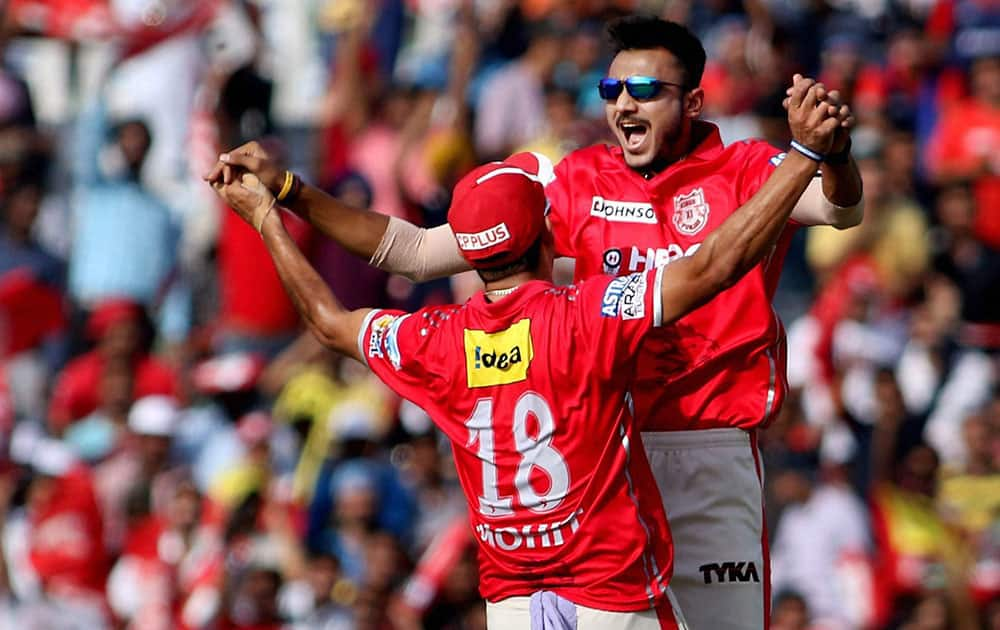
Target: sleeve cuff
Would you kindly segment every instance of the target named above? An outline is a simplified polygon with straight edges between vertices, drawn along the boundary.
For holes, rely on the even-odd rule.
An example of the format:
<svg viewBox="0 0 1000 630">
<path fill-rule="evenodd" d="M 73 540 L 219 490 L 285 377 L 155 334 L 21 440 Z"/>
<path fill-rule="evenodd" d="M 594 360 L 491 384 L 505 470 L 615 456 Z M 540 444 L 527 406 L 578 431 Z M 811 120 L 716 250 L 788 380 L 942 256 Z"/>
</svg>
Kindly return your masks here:
<svg viewBox="0 0 1000 630">
<path fill-rule="evenodd" d="M 653 327 L 659 327 L 662 325 L 663 309 L 662 286 L 664 265 L 655 270 L 653 286 L 653 295 L 651 296 L 653 301 Z"/>
<path fill-rule="evenodd" d="M 362 323 L 357 341 L 360 355 L 364 364 L 368 367 L 367 355 L 364 340 L 370 324 L 375 315 L 379 312 L 379 309 L 372 309 L 365 317 Z"/>
</svg>

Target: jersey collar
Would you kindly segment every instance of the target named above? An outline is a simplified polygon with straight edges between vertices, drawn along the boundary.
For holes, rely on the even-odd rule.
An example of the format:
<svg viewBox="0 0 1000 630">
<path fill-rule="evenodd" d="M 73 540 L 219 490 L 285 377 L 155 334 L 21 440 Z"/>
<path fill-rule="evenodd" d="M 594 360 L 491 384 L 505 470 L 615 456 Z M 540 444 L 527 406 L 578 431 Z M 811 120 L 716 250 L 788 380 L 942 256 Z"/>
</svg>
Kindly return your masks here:
<svg viewBox="0 0 1000 630">
<path fill-rule="evenodd" d="M 712 123 L 706 121 L 694 120 L 692 126 L 692 133 L 694 137 L 702 137 L 701 142 L 692 150 L 687 159 L 696 159 L 704 161 L 709 161 L 715 159 L 724 151 L 724 147 L 718 126 Z"/>
<path fill-rule="evenodd" d="M 550 283 L 539 280 L 534 280 L 520 284 L 515 292 L 493 303 L 487 300 L 484 291 L 480 290 L 469 299 L 468 304 L 472 309 L 485 314 L 491 318 L 501 318 L 513 312 L 520 311 L 526 300 L 540 291 L 554 286 Z"/>
</svg>

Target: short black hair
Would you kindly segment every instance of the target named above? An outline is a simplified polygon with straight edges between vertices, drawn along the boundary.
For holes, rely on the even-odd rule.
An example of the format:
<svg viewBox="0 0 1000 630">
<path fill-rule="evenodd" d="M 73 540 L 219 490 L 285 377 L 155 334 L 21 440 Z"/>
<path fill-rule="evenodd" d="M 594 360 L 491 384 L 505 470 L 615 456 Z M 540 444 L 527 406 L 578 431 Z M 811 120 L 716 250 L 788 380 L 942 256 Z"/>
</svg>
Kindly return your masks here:
<svg viewBox="0 0 1000 630">
<path fill-rule="evenodd" d="M 684 25 L 652 16 L 634 15 L 617 19 L 608 26 L 608 33 L 615 55 L 626 50 L 644 50 L 662 48 L 675 56 L 684 68 L 684 84 L 687 89 L 693 89 L 700 85 L 706 61 L 706 52 L 700 40 Z"/>
<path fill-rule="evenodd" d="M 540 261 L 542 238 L 540 235 L 522 255 L 512 261 L 491 266 L 489 258 L 483 261 L 484 267 L 475 269 L 483 282 L 494 282 L 515 274 L 536 269 Z"/>
</svg>

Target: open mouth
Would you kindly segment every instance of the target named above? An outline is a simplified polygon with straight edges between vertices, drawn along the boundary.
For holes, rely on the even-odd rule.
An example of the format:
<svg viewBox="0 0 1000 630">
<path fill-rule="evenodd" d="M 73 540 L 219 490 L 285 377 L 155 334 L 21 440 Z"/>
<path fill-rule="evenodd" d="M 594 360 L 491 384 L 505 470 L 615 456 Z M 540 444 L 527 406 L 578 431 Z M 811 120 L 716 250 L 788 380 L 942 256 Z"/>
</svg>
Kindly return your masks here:
<svg viewBox="0 0 1000 630">
<path fill-rule="evenodd" d="M 621 129 L 624 139 L 624 149 L 631 151 L 636 151 L 641 147 L 649 133 L 649 125 L 643 122 L 632 120 L 628 120 L 619 122 L 619 128 Z"/>
</svg>

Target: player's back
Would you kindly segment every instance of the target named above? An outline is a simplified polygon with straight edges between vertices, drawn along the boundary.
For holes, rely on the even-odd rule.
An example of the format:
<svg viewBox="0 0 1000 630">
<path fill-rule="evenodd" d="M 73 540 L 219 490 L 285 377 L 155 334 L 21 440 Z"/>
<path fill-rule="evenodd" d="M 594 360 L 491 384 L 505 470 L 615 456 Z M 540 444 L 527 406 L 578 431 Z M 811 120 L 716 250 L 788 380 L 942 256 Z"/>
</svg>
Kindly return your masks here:
<svg viewBox="0 0 1000 630">
<path fill-rule="evenodd" d="M 557 287 L 539 280 L 522 285 L 510 296 L 491 304 L 479 293 L 463 306 L 425 309 L 406 317 L 380 310 L 370 318 L 360 343 L 373 370 L 400 393 L 423 407 L 452 441 L 458 475 L 470 506 L 470 519 L 481 548 L 481 591 L 490 601 L 549 589 L 576 603 L 608 610 L 643 610 L 663 595 L 671 569 L 670 540 L 663 509 L 625 399 L 639 342 L 655 320 L 655 272 L 617 279 L 599 278 L 576 287 Z"/>
</svg>

